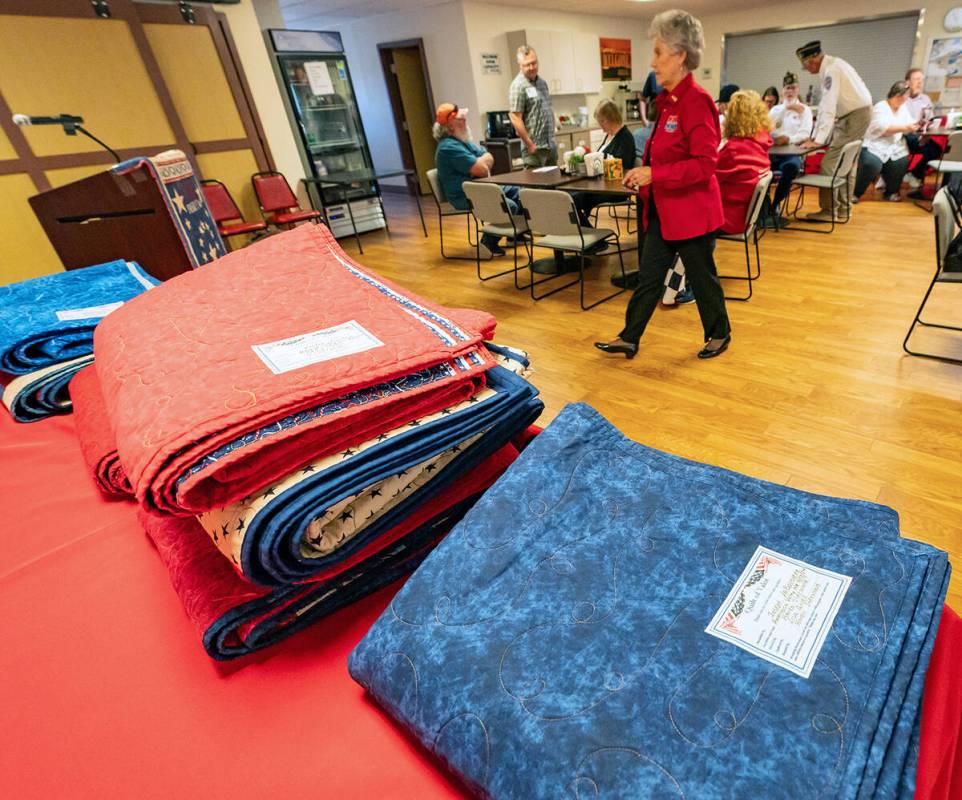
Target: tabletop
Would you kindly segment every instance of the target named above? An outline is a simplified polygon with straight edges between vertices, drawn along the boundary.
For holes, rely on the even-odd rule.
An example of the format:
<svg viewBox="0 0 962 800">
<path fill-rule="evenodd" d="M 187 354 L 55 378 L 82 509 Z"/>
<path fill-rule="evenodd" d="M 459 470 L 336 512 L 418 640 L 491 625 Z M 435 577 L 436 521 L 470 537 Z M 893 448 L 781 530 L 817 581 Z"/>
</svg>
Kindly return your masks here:
<svg viewBox="0 0 962 800">
<path fill-rule="evenodd" d="M 520 187 L 537 188 L 555 188 L 579 180 L 579 176 L 566 175 L 558 167 L 543 172 L 532 170 L 520 170 L 488 176 L 476 180 L 481 183 L 492 183 L 500 185 L 515 185 Z"/>
<path fill-rule="evenodd" d="M 785 145 L 774 145 L 769 150 L 769 156 L 803 156 L 807 154 L 823 148 L 823 145 L 806 147 L 802 147 L 794 144 L 789 144 Z"/>
<path fill-rule="evenodd" d="M 633 196 L 637 194 L 637 190 L 630 189 L 622 185 L 621 179 L 608 180 L 600 176 L 586 178 L 579 178 L 560 187 L 563 191 L 614 194 L 618 194 L 628 196 Z"/>
</svg>

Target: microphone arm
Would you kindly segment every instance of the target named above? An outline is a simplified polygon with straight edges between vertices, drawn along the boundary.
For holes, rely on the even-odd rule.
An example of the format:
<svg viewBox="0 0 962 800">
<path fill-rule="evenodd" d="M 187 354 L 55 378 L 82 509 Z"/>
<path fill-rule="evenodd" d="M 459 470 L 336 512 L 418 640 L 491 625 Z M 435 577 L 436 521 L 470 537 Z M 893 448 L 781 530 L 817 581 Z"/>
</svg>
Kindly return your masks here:
<svg viewBox="0 0 962 800">
<path fill-rule="evenodd" d="M 117 163 L 121 163 L 122 160 L 118 154 L 110 147 L 79 124 L 69 126 L 65 125 L 64 128 L 65 132 L 69 135 L 75 135 L 75 132 L 78 131 L 83 134 L 108 151 Z"/>
</svg>

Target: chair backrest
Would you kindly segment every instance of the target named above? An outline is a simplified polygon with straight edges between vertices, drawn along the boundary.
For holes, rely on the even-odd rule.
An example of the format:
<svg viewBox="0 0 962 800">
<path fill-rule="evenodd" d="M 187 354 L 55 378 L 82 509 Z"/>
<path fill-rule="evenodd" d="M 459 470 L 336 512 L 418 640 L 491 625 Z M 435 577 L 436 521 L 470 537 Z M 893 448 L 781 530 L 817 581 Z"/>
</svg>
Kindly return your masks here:
<svg viewBox="0 0 962 800">
<path fill-rule="evenodd" d="M 234 219 L 242 219 L 242 215 L 232 198 L 228 189 L 222 182 L 208 178 L 201 183 L 203 193 L 215 222 L 219 223 Z"/>
<path fill-rule="evenodd" d="M 265 211 L 282 211 L 300 206 L 284 175 L 278 172 L 270 171 L 256 173 L 251 178 L 252 184 L 260 206 Z"/>
<path fill-rule="evenodd" d="M 500 186 L 488 183 L 479 183 L 472 181 L 466 181 L 461 185 L 473 214 L 480 224 L 507 225 L 512 225 L 511 215 L 502 190 Z"/>
<path fill-rule="evenodd" d="M 564 191 L 522 188 L 520 192 L 520 201 L 526 212 L 529 228 L 543 235 L 580 236 L 581 230 L 578 216 L 571 195 Z"/>
<path fill-rule="evenodd" d="M 746 234 L 750 234 L 756 225 L 773 177 L 770 171 L 763 174 L 757 182 L 750 202 L 746 214 Z"/>
<path fill-rule="evenodd" d="M 955 162 L 962 161 L 962 130 L 949 135 L 946 146 L 941 158 L 942 162 Z"/>
<path fill-rule="evenodd" d="M 439 181 L 438 175 L 438 171 L 436 168 L 427 170 L 426 175 L 435 201 L 439 207 L 444 203 L 448 202 Z"/>
<path fill-rule="evenodd" d="M 937 266 L 941 270 L 946 252 L 956 232 L 956 222 L 948 187 L 943 187 L 936 194 L 933 200 L 932 210 L 935 227 L 935 235 Z"/>
<path fill-rule="evenodd" d="M 842 147 L 840 156 L 833 177 L 846 177 L 855 170 L 857 169 L 859 155 L 862 145 L 862 140 L 855 140 L 846 144 Z"/>
</svg>

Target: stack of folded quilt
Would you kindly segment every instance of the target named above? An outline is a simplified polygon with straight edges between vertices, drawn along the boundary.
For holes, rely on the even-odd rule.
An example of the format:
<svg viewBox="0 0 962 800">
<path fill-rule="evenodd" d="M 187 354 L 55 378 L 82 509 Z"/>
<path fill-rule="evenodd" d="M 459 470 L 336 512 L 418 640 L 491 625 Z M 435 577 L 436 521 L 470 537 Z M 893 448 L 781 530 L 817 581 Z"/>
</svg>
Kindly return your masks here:
<svg viewBox="0 0 962 800">
<path fill-rule="evenodd" d="M 77 377 L 75 393 L 94 414 L 77 420 L 86 459 L 100 487 L 109 492 L 131 491 L 141 503 L 141 521 L 157 547 L 188 614 L 213 658 L 232 658 L 264 647 L 411 570 L 518 454 L 516 442 L 544 408 L 533 386 L 523 378 L 529 364 L 523 352 L 489 343 L 496 320 L 478 311 L 447 309 L 416 297 L 352 262 L 324 227 L 311 225 L 268 239 L 166 282 L 133 307 L 116 311 L 95 332 L 95 368 Z"/>
<path fill-rule="evenodd" d="M 950 573 L 945 552 L 899 536 L 897 513 L 878 504 L 813 495 L 665 454 L 630 441 L 587 405 L 568 405 L 422 564 L 350 657 L 349 670 L 380 704 L 482 796 L 496 798 L 597 797 L 624 798 L 912 798 L 915 782 L 922 689 Z"/>
<path fill-rule="evenodd" d="M 120 260 L 81 269 L 57 273 L 0 287 L 0 381 L 3 402 L 17 422 L 32 422 L 52 415 L 69 413 L 72 407 L 67 386 L 74 374 L 93 360 L 93 330 L 102 319 L 128 301 L 156 285 L 157 281 L 146 273 L 135 263 Z"/>
</svg>

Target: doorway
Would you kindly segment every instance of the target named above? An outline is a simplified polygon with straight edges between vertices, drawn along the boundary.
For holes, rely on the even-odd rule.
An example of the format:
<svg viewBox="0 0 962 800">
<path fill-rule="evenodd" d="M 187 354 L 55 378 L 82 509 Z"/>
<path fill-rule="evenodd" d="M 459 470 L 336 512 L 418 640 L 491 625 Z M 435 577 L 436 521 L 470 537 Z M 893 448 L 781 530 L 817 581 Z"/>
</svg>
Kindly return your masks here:
<svg viewBox="0 0 962 800">
<path fill-rule="evenodd" d="M 403 164 L 406 169 L 414 169 L 417 175 L 421 194 L 427 194 L 430 190 L 426 174 L 434 165 L 435 144 L 432 133 L 435 107 L 422 40 L 418 38 L 404 41 L 378 44 L 378 48 L 393 113 Z"/>
</svg>

